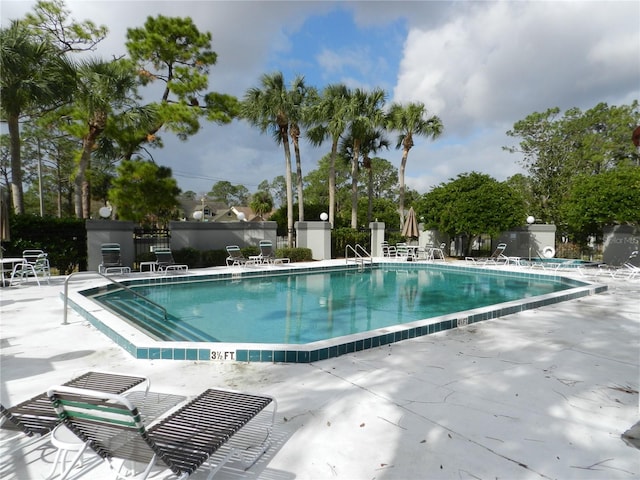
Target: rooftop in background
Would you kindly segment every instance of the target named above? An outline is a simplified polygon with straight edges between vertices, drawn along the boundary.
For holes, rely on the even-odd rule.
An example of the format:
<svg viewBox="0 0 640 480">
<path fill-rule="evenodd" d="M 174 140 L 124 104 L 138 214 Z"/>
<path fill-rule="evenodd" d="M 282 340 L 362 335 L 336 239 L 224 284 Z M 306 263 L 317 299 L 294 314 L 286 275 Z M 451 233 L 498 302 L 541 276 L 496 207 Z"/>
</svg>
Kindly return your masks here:
<svg viewBox="0 0 640 480">
<path fill-rule="evenodd" d="M 242 213 L 247 222 L 268 220 L 270 214 L 264 215 L 264 218 L 259 216 L 248 206 L 229 206 L 220 202 L 214 202 L 206 197 L 198 199 L 190 199 L 183 197 L 179 197 L 180 209 L 182 213 L 182 218 L 193 221 L 220 222 L 238 221 L 238 213 Z M 204 219 L 200 216 L 200 212 L 204 212 Z"/>
</svg>

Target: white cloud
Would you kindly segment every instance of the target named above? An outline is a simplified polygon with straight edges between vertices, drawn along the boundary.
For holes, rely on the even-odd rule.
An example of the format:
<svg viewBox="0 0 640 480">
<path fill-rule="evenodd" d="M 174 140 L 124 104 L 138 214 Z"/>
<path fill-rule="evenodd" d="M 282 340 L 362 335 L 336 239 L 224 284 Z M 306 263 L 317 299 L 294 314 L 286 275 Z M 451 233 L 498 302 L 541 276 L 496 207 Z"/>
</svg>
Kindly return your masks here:
<svg viewBox="0 0 640 480">
<path fill-rule="evenodd" d="M 346 52 L 337 52 L 324 48 L 317 57 L 318 64 L 324 69 L 326 73 L 332 74 L 341 72 L 346 68 L 358 68 L 362 58 L 361 52 L 356 52 L 350 51 Z"/>
<path fill-rule="evenodd" d="M 524 172 L 518 161 L 518 156 L 502 150 L 502 146 L 512 145 L 513 141 L 504 132 L 511 126 L 504 124 L 495 128 L 477 131 L 467 141 L 439 139 L 434 141 L 425 139 L 416 139 L 416 146 L 411 149 L 407 162 L 406 183 L 412 188 L 420 192 L 424 192 L 441 183 L 458 176 L 458 174 L 476 171 L 489 175 L 501 182 L 516 174 Z"/>
<path fill-rule="evenodd" d="M 640 39 L 637 24 L 640 7 L 634 2 L 483 2 L 480 8 L 458 8 L 444 24 L 427 28 L 414 23 L 407 39 L 394 96 L 399 101 L 423 100 L 429 109 L 442 116 L 448 131 L 459 133 L 470 130 L 469 126 L 486 126 L 498 122 L 514 122 L 535 111 L 545 110 L 550 107 L 590 107 L 610 96 L 612 89 L 625 84 L 627 89 L 618 92 L 621 97 L 631 88 L 638 94 Z"/>
<path fill-rule="evenodd" d="M 423 100 L 430 113 L 440 115 L 445 127 L 444 135 L 435 141 L 418 139 L 410 154 L 406 174 L 407 185 L 422 192 L 461 173 L 476 170 L 502 180 L 520 171 L 517 156 L 503 152 L 501 146 L 513 143 L 504 133 L 528 114 L 556 106 L 590 108 L 603 101 L 613 104 L 624 104 L 640 98 L 640 31 L 638 27 L 640 3 L 629 1 L 519 2 L 424 2 L 190 1 L 138 1 L 66 0 L 75 20 L 89 19 L 110 27 L 110 34 L 96 53 L 106 58 L 124 53 L 125 29 L 142 26 L 147 16 L 191 16 L 200 30 L 212 32 L 212 47 L 218 54 L 218 64 L 211 69 L 210 86 L 214 90 L 242 97 L 246 89 L 256 84 L 269 65 L 295 65 L 303 75 L 306 65 L 320 63 L 326 74 L 339 71 L 339 80 L 352 87 L 382 87 L 393 93 L 391 100 Z M 218 179 L 244 184 L 251 191 L 264 179 L 271 180 L 285 171 L 282 148 L 241 121 L 228 126 L 208 125 L 185 144 L 165 133 L 165 149 L 152 152 L 157 162 L 173 168 L 183 190 L 208 191 Z M 292 32 L 297 32 L 309 15 L 318 15 L 336 8 L 353 15 L 357 26 L 383 26 L 403 18 L 408 28 L 396 85 L 386 85 L 381 78 L 391 65 L 372 42 L 367 48 L 346 43 L 338 50 L 326 51 L 319 57 L 290 58 Z M 2 22 L 24 16 L 36 2 L 2 0 Z M 321 154 L 303 144 L 303 169 L 312 170 Z M 398 167 L 401 154 L 393 149 L 384 156 Z M 405 31 L 400 26 L 391 33 L 396 36 Z"/>
<path fill-rule="evenodd" d="M 519 156 L 502 151 L 501 147 L 515 143 L 505 133 L 517 121 L 536 111 L 544 111 L 551 107 L 588 109 L 603 101 L 613 104 L 627 104 L 640 97 L 640 34 L 637 21 L 640 16 L 640 4 L 636 2 L 458 2 L 439 25 L 424 21 L 420 16 L 412 17 L 394 92 L 394 101 L 423 101 L 430 112 L 440 115 L 446 131 L 440 139 L 412 149 L 407 167 L 406 183 L 422 193 L 430 187 L 464 172 L 481 171 L 501 181 L 521 171 Z"/>
</svg>

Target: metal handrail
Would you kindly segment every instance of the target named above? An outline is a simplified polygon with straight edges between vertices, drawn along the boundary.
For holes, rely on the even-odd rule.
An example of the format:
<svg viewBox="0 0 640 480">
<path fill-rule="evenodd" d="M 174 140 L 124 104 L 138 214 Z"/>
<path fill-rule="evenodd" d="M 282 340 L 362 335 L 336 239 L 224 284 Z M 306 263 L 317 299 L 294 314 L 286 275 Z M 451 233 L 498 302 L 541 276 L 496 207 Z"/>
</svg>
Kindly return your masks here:
<svg viewBox="0 0 640 480">
<path fill-rule="evenodd" d="M 64 283 L 64 312 L 62 325 L 68 325 L 67 318 L 68 292 L 68 283 L 71 277 L 79 275 L 85 275 L 89 274 L 93 275 L 97 275 L 111 282 L 121 288 L 129 292 L 134 296 L 136 296 L 148 302 L 159 309 L 163 312 L 164 320 L 167 320 L 167 311 L 164 307 L 127 286 L 101 273 L 93 271 L 82 271 L 80 272 L 74 272 L 67 276 Z"/>
<path fill-rule="evenodd" d="M 370 264 L 372 262 L 371 255 L 370 253 L 366 251 L 366 249 L 359 244 L 356 244 L 355 247 L 356 251 L 359 250 L 364 254 L 364 258 L 368 258 L 370 260 Z"/>
<path fill-rule="evenodd" d="M 349 260 L 349 251 L 353 252 L 354 256 L 354 261 L 364 266 L 364 264 L 367 258 L 369 259 L 369 263 L 372 263 L 372 259 L 370 254 L 360 244 L 356 244 L 354 248 L 350 245 L 346 245 L 345 250 L 345 257 L 347 264 Z M 364 254 L 364 258 L 360 253 L 360 250 Z"/>
</svg>

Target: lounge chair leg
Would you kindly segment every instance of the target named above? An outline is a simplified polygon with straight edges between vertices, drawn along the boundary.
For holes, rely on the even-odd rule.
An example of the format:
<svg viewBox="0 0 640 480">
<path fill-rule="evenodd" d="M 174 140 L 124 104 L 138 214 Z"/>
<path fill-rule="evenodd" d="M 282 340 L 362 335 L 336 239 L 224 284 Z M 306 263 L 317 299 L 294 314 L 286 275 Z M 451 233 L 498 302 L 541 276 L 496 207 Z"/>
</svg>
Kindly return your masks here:
<svg viewBox="0 0 640 480">
<path fill-rule="evenodd" d="M 253 445 L 241 452 L 239 450 L 240 459 L 245 471 L 246 471 L 253 467 L 257 462 L 267 451 L 271 445 L 271 441 L 272 427 L 266 427 L 266 435 L 263 441 L 259 444 Z M 253 452 L 249 455 L 250 450 L 255 450 L 255 453 Z"/>
<path fill-rule="evenodd" d="M 60 458 L 61 453 L 61 449 L 57 449 L 51 470 L 47 478 L 47 479 L 51 479 L 55 474 Z M 63 471 L 64 469 L 64 462 L 63 464 Z"/>
<path fill-rule="evenodd" d="M 249 470 L 266 452 L 270 446 L 270 442 L 268 440 L 271 434 L 269 434 L 263 443 L 256 446 L 260 449 L 257 453 L 250 456 L 249 461 L 246 461 L 244 453 L 236 448 L 232 448 L 226 456 L 217 464 L 214 467 L 213 463 L 206 480 L 211 480 L 215 475 L 231 458 L 236 457 L 240 460 L 245 471 Z"/>
<path fill-rule="evenodd" d="M 234 456 L 240 453 L 233 447 L 228 454 L 216 465 L 211 464 L 211 468 L 207 477 L 207 480 L 211 480 L 220 469 Z"/>
<path fill-rule="evenodd" d="M 250 470 L 267 451 L 271 446 L 270 442 L 265 442 L 255 447 L 258 448 L 258 451 L 250 456 L 249 459 L 245 459 L 241 453 L 241 460 L 245 471 Z"/>
<path fill-rule="evenodd" d="M 64 480 L 70 473 L 75 466 L 81 459 L 88 445 L 89 444 L 85 442 L 73 459 L 69 467 L 65 469 L 61 475 L 60 480 Z M 63 455 L 63 466 L 64 468 L 66 458 Z M 66 452 L 64 455 L 66 456 Z"/>
<path fill-rule="evenodd" d="M 147 479 L 157 460 L 157 455 L 153 455 L 152 459 L 150 460 L 145 469 L 145 470 L 140 473 L 136 473 L 135 468 L 135 462 L 126 460 L 122 460 L 118 462 L 120 464 L 118 468 L 115 472 L 117 480 L 121 479 L 134 478 L 137 480 L 143 480 Z M 108 459 L 107 462 L 111 470 L 114 470 L 113 465 Z M 125 472 L 124 474 L 120 474 L 124 467 Z M 130 462 L 131 466 L 128 465 Z"/>
</svg>

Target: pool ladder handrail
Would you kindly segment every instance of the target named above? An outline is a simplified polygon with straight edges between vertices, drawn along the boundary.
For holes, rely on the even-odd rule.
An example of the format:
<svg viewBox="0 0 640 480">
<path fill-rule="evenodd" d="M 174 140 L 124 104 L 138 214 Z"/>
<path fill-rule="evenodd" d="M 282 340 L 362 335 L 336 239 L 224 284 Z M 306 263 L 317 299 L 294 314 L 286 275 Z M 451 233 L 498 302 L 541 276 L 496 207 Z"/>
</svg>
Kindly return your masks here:
<svg viewBox="0 0 640 480">
<path fill-rule="evenodd" d="M 71 278 L 78 275 L 97 275 L 111 282 L 134 296 L 136 296 L 151 304 L 162 311 L 164 320 L 167 320 L 167 311 L 164 307 L 143 295 L 133 290 L 129 287 L 99 272 L 91 271 L 82 271 L 78 272 L 74 272 L 68 275 L 64 283 L 64 308 L 63 321 L 62 325 L 68 325 L 67 319 L 68 293 L 68 283 Z"/>
<path fill-rule="evenodd" d="M 371 254 L 364 249 L 360 244 L 356 244 L 354 248 L 350 245 L 346 245 L 345 250 L 345 255 L 346 263 L 348 264 L 350 259 L 349 254 L 350 250 L 354 255 L 353 259 L 356 264 L 358 264 L 360 269 L 364 269 L 364 266 L 367 260 L 372 264 L 372 259 Z"/>
</svg>

